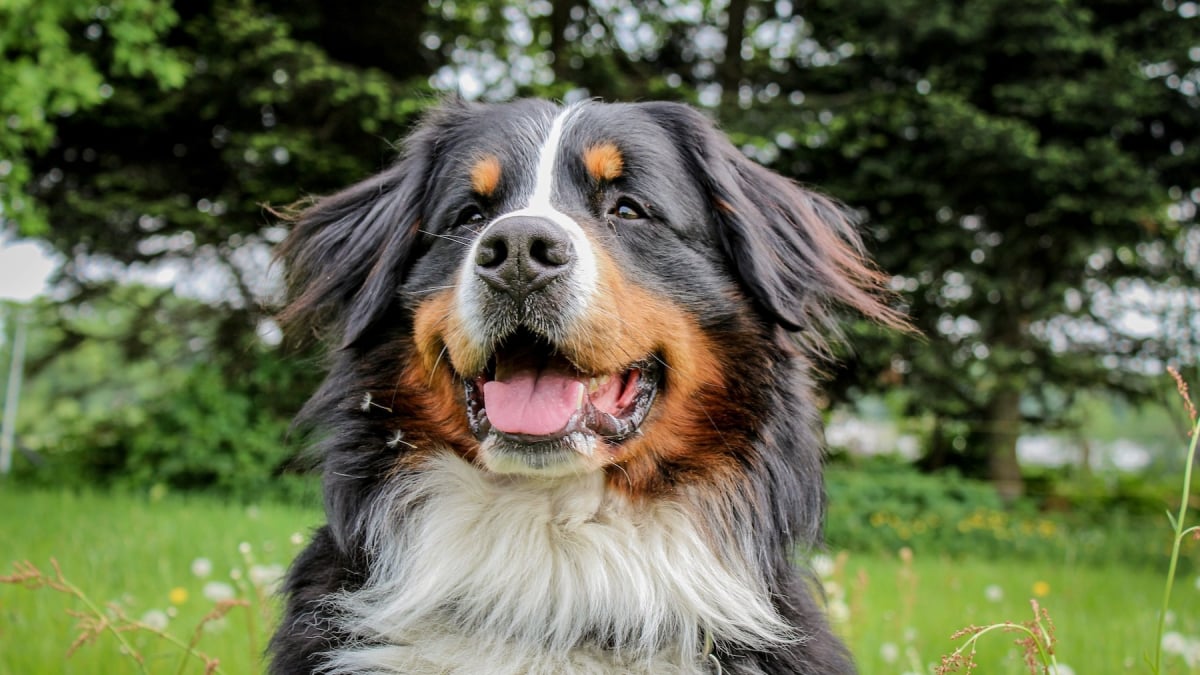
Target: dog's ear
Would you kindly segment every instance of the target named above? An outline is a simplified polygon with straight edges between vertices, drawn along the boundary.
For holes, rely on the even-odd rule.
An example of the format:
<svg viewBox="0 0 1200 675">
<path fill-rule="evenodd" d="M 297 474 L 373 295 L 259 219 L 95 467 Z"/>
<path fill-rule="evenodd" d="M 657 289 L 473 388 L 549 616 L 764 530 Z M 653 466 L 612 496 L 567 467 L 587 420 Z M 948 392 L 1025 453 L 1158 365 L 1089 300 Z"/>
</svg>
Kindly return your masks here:
<svg viewBox="0 0 1200 675">
<path fill-rule="evenodd" d="M 834 329 L 834 306 L 850 306 L 872 320 L 891 327 L 905 329 L 908 325 L 903 315 L 888 305 L 887 276 L 868 261 L 853 219 L 837 203 L 747 159 L 706 117 L 687 105 L 667 103 L 643 104 L 677 142 L 694 180 L 703 186 L 714 212 L 721 244 L 741 285 L 769 319 L 790 332 L 814 328 Z"/>
<path fill-rule="evenodd" d="M 434 125 L 426 123 L 406 139 L 402 156 L 391 168 L 333 195 L 309 200 L 307 204 L 280 213 L 293 227 L 275 255 L 285 267 L 286 302 L 278 318 L 286 333 L 305 341 L 312 338 L 343 347 L 353 345 L 393 302 L 420 229 L 420 216 L 432 167 L 435 141 Z"/>
</svg>

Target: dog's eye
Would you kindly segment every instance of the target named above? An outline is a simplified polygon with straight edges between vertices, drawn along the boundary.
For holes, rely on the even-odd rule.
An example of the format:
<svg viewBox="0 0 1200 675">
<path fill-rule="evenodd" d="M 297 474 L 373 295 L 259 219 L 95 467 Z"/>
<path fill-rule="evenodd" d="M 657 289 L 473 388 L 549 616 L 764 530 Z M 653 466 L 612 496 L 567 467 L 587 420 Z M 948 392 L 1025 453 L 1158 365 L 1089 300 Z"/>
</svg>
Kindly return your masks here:
<svg viewBox="0 0 1200 675">
<path fill-rule="evenodd" d="M 480 224 L 484 222 L 485 218 L 481 210 L 476 206 L 471 206 L 464 208 L 456 220 L 456 226 L 471 226 Z"/>
<path fill-rule="evenodd" d="M 608 213 L 612 214 L 623 220 L 641 220 L 647 217 L 642 207 L 631 199 L 627 198 L 621 198 Z"/>
</svg>

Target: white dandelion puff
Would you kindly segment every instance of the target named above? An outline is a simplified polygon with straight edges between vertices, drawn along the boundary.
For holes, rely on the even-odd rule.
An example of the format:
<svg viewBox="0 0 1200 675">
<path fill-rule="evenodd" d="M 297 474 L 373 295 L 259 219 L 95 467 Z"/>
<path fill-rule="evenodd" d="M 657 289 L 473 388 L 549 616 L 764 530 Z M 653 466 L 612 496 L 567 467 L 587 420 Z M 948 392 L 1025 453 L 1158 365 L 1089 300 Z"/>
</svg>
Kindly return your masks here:
<svg viewBox="0 0 1200 675">
<path fill-rule="evenodd" d="M 818 554 L 813 556 L 810 562 L 812 568 L 817 575 L 822 578 L 827 578 L 833 575 L 835 568 L 835 562 L 830 556 L 822 554 Z"/>
<path fill-rule="evenodd" d="M 1162 651 L 1172 654 L 1182 655 L 1186 652 L 1188 645 L 1188 641 L 1186 637 L 1177 631 L 1171 631 L 1164 634 L 1162 638 Z"/>
<path fill-rule="evenodd" d="M 209 559 L 202 557 L 194 559 L 191 565 L 191 571 L 193 575 L 199 578 L 207 578 L 211 573 L 213 568 L 212 563 Z"/>
<path fill-rule="evenodd" d="M 850 617 L 850 610 L 848 604 L 842 600 L 839 599 L 829 602 L 827 609 L 830 620 L 836 623 L 845 623 L 849 621 Z"/>
<path fill-rule="evenodd" d="M 998 603 L 1002 601 L 1004 597 L 1004 591 L 999 585 L 993 584 L 986 587 L 984 591 L 985 598 L 989 601 L 994 603 Z"/>
<path fill-rule="evenodd" d="M 142 615 L 140 622 L 149 628 L 156 631 L 163 631 L 167 628 L 169 621 L 167 614 L 163 610 L 152 609 Z"/>
<path fill-rule="evenodd" d="M 248 576 L 252 584 L 273 593 L 284 575 L 284 569 L 282 565 L 278 564 L 271 564 L 267 565 L 254 565 L 249 568 Z"/>
<path fill-rule="evenodd" d="M 210 581 L 203 586 L 202 593 L 204 597 L 213 602 L 219 602 L 233 599 L 236 595 L 235 589 L 228 583 L 217 581 Z"/>
</svg>

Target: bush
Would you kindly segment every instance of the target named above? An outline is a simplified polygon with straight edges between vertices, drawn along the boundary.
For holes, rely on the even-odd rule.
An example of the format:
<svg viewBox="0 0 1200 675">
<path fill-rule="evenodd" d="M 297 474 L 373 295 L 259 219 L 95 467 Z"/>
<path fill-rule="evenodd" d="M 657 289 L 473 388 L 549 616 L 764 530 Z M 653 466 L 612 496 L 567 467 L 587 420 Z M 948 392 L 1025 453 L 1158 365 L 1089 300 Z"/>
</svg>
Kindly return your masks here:
<svg viewBox="0 0 1200 675">
<path fill-rule="evenodd" d="M 990 485 L 947 472 L 925 475 L 901 463 L 877 461 L 855 470 L 832 466 L 827 474 L 828 506 L 826 536 L 830 548 L 869 552 L 885 552 L 907 547 L 926 555 L 977 556 L 989 558 L 1015 557 L 1070 562 L 1112 563 L 1118 561 L 1136 565 L 1161 564 L 1169 525 L 1160 513 L 1170 500 L 1160 493 L 1157 512 L 1146 513 L 1150 488 L 1139 488 L 1136 508 L 1115 508 L 1113 504 L 1128 503 L 1128 489 L 1123 497 L 1097 491 L 1093 493 L 1073 492 L 1065 485 L 1062 491 L 1071 493 L 1072 500 L 1057 502 L 1071 510 L 1048 510 L 1049 499 L 1026 498 L 1006 507 Z"/>
<path fill-rule="evenodd" d="M 114 402 L 103 418 L 92 413 L 60 416 L 56 430 L 42 432 L 36 439 L 46 465 L 40 468 L 18 465 L 23 480 L 45 484 L 133 489 L 202 490 L 241 499 L 279 498 L 293 499 L 312 494 L 315 477 L 303 475 L 294 459 L 299 449 L 288 438 L 289 412 L 298 410 L 310 384 L 295 382 L 301 370 L 265 350 L 246 357 L 246 371 L 236 375 L 212 363 L 197 363 L 161 382 L 156 397 Z"/>
</svg>

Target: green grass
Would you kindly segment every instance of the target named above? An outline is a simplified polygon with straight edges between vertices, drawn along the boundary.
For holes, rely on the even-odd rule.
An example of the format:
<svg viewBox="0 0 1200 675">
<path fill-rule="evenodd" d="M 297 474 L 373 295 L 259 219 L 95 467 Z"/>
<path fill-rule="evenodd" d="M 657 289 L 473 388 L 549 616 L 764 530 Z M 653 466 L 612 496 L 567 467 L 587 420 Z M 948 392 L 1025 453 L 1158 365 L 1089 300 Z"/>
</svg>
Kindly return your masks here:
<svg viewBox="0 0 1200 675">
<path fill-rule="evenodd" d="M 843 631 L 864 674 L 917 672 L 930 673 L 941 658 L 964 640 L 950 641 L 949 636 L 962 627 L 1011 621 L 1019 623 L 1033 619 L 1030 601 L 1036 590 L 1044 593 L 1037 601 L 1049 612 L 1056 628 L 1058 663 L 1070 666 L 1075 674 L 1147 673 L 1146 657 L 1152 655 L 1155 624 L 1162 594 L 1163 576 L 1140 568 L 1067 566 L 1049 563 L 915 558 L 908 569 L 898 557 L 847 555 L 841 577 L 852 616 Z M 1028 674 L 1014 641 L 1017 633 L 984 637 L 979 654 L 979 675 Z M 1175 597 L 1173 629 L 1191 637 L 1200 634 L 1200 590 L 1187 578 Z M 882 654 L 884 644 L 894 645 L 901 656 L 893 663 L 886 662 Z M 1177 655 L 1168 658 L 1173 673 L 1190 673 Z M 999 587 L 1001 600 L 988 599 L 988 587 Z"/>
<path fill-rule="evenodd" d="M 848 609 L 849 618 L 841 626 L 865 675 L 928 672 L 957 645 L 948 636 L 966 625 L 1031 619 L 1028 601 L 1039 581 L 1050 589 L 1039 601 L 1049 610 L 1057 628 L 1059 662 L 1070 665 L 1076 675 L 1146 672 L 1145 657 L 1150 654 L 1163 576 L 1144 569 L 916 556 L 908 565 L 895 555 L 843 553 L 832 576 Z M 201 595 L 205 581 L 230 581 L 230 570 L 248 571 L 239 544 L 248 543 L 255 562 L 286 564 L 301 547 L 292 541 L 296 532 L 304 536 L 321 520 L 319 510 L 269 505 L 229 505 L 207 498 L 170 496 L 157 500 L 135 496 L 22 490 L 7 484 L 0 488 L 0 565 L 26 558 L 48 571 L 50 557 L 58 558 L 66 575 L 99 603 L 118 601 L 135 620 L 149 610 L 171 608 L 171 589 L 185 589 L 189 598 L 177 605 L 168 630 L 187 640 L 199 619 L 213 606 Z M 0 585 L 0 673 L 136 673 L 134 663 L 119 653 L 117 642 L 108 634 L 66 659 L 65 652 L 76 636 L 75 621 L 64 610 L 81 608 L 78 602 L 57 592 Z M 268 628 L 239 608 L 216 630 L 205 632 L 197 648 L 220 659 L 224 673 L 257 673 Z M 983 639 L 977 674 L 1024 673 L 1012 635 Z M 1189 637 L 1200 635 L 1200 592 L 1193 578 L 1183 578 L 1176 587 L 1173 629 Z M 180 652 L 145 633 L 129 637 L 147 657 L 151 673 L 177 673 Z M 212 576 L 203 580 L 191 574 L 192 561 L 202 557 L 212 561 Z M 1188 673 L 1179 656 L 1168 656 L 1168 673 Z M 987 599 L 986 588 L 995 585 L 1001 590 L 1001 600 Z M 890 662 L 884 659 L 885 645 L 893 645 L 899 657 Z M 185 673 L 203 672 L 199 661 L 192 661 Z"/>
<path fill-rule="evenodd" d="M 288 563 L 301 547 L 291 541 L 296 532 L 305 538 L 322 517 L 317 509 L 304 510 L 265 504 L 260 506 L 228 505 L 211 499 L 169 497 L 158 500 L 128 496 L 14 490 L 9 484 L 0 489 L 0 564 L 8 575 L 11 561 L 27 559 L 48 572 L 51 557 L 58 559 L 66 576 L 99 604 L 117 601 L 134 620 L 151 610 L 174 607 L 178 614 L 167 629 L 187 642 L 201 617 L 214 607 L 201 593 L 206 580 L 234 584 L 229 574 L 236 568 L 245 580 L 249 566 L 238 545 L 249 543 L 255 564 Z M 0 584 L 0 673 L 24 674 L 51 673 L 138 673 L 132 661 L 118 653 L 118 644 L 110 634 L 64 658 L 77 633 L 74 620 L 64 610 L 82 609 L 82 605 L 65 595 L 46 589 L 32 590 Z M 220 658 L 222 671 L 235 674 L 261 672 L 260 655 L 270 630 L 248 612 L 239 608 L 202 636 L 197 649 Z M 149 634 L 133 634 L 130 639 L 146 656 L 152 673 L 176 673 L 181 652 Z M 213 564 L 210 578 L 201 580 L 190 571 L 193 560 L 206 557 Z M 177 605 L 170 603 L 171 590 L 179 588 L 186 590 L 188 599 Z M 204 672 L 199 661 L 193 661 L 186 673 Z"/>
</svg>

